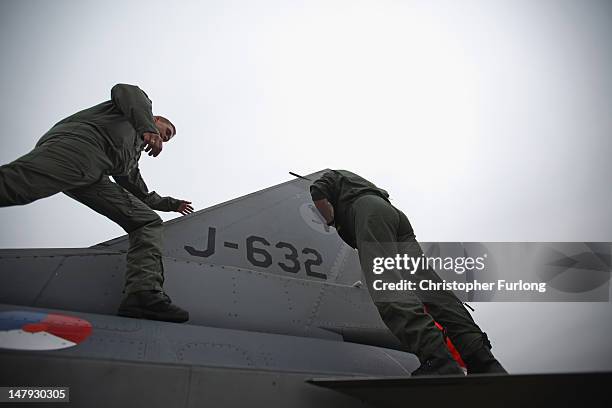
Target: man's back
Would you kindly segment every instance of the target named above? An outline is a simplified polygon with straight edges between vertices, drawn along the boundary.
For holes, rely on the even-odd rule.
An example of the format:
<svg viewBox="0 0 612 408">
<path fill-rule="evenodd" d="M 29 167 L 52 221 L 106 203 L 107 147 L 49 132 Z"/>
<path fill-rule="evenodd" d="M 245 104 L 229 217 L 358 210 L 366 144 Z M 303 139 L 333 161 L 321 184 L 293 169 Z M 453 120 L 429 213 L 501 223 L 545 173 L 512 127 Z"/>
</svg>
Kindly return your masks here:
<svg viewBox="0 0 612 408">
<path fill-rule="evenodd" d="M 389 195 L 386 191 L 378 187 L 369 181 L 356 174 L 346 170 L 332 170 L 327 172 L 320 178 L 314 182 L 310 189 L 313 199 L 327 198 L 329 202 L 333 205 L 337 212 L 349 204 L 360 195 L 367 194 L 376 194 L 388 200 Z"/>
<path fill-rule="evenodd" d="M 310 190 L 313 201 L 327 199 L 334 209 L 334 223 L 338 233 L 343 240 L 350 246 L 355 247 L 354 227 L 350 218 L 349 208 L 356 199 L 362 196 L 370 194 L 379 196 L 387 201 L 389 196 L 387 192 L 360 176 L 347 170 L 332 170 L 325 173 L 311 185 Z"/>
<path fill-rule="evenodd" d="M 94 138 L 102 146 L 104 151 L 114 165 L 111 174 L 126 174 L 136 163 L 144 143 L 139 136 L 146 132 L 157 133 L 157 129 L 151 118 L 152 103 L 144 92 L 136 86 L 124 84 L 117 84 L 111 90 L 111 99 L 94 106 L 78 112 L 62 120 L 52 127 L 43 137 L 41 141 L 73 129 L 73 124 L 85 124 L 89 131 L 82 136 L 86 138 Z"/>
</svg>

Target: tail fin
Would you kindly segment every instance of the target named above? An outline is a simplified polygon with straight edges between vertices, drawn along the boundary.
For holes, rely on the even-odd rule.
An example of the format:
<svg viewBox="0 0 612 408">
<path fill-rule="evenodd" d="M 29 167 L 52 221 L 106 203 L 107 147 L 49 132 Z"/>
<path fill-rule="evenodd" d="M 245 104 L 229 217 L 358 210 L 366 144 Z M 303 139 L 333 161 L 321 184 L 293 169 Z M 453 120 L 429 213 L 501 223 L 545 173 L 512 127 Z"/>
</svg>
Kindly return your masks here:
<svg viewBox="0 0 612 408">
<path fill-rule="evenodd" d="M 309 192 L 310 180 L 315 180 L 327 170 L 301 177 L 296 175 L 296 179 L 229 201 L 165 223 L 164 237 L 164 256 L 187 260 L 252 269 L 304 279 L 325 281 L 350 285 L 361 279 L 358 260 L 352 249 L 342 242 L 334 228 L 327 226 L 312 203 Z M 93 248 L 118 250 L 127 248 L 127 237 L 123 236 L 97 245 Z"/>
</svg>

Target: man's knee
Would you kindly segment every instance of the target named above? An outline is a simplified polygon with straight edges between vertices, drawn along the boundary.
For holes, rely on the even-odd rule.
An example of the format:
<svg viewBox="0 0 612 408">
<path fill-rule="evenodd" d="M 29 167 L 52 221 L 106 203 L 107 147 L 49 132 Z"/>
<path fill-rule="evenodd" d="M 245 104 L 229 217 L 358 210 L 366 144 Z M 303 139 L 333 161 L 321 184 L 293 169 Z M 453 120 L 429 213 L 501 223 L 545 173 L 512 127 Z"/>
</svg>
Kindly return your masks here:
<svg viewBox="0 0 612 408">
<path fill-rule="evenodd" d="M 161 230 L 163 227 L 163 221 L 160 216 L 152 210 L 151 211 L 133 218 L 132 218 L 129 226 L 126 231 L 131 234 L 139 230 L 145 229 L 150 230 Z"/>
<path fill-rule="evenodd" d="M 151 215 L 147 217 L 143 217 L 130 223 L 130 228 L 125 230 L 128 232 L 130 245 L 130 249 L 128 253 L 128 264 L 131 256 L 136 256 L 138 259 L 142 254 L 144 249 L 147 257 L 156 256 L 161 256 L 161 252 L 163 237 L 163 222 L 158 215 L 151 211 Z M 154 263 L 158 264 L 161 262 L 157 261 Z"/>
</svg>

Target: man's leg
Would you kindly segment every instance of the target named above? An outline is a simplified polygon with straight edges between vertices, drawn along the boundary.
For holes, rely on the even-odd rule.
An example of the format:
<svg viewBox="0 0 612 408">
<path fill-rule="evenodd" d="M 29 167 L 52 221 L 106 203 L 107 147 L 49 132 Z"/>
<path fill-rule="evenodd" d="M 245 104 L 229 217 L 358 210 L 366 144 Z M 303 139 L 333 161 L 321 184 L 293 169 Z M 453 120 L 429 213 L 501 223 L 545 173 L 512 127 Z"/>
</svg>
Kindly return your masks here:
<svg viewBox="0 0 612 408">
<path fill-rule="evenodd" d="M 475 360 L 475 356 L 487 353 L 491 346 L 486 336 L 474 321 L 470 314 L 463 304 L 452 291 L 441 290 L 437 291 L 423 291 L 419 290 L 416 294 L 427 308 L 427 312 L 439 323 L 443 326 L 467 366 L 468 373 L 479 372 L 505 372 L 496 359 L 493 363 L 491 358 L 487 357 L 489 368 L 478 367 L 482 364 Z M 400 222 L 398 238 L 398 245 L 399 251 L 413 257 L 419 257 L 424 253 L 416 239 L 410 223 L 403 212 L 397 210 L 400 217 Z M 415 273 L 413 281 L 430 280 L 436 282 L 442 282 L 442 280 L 433 269 L 420 269 Z"/>
<path fill-rule="evenodd" d="M 106 168 L 108 161 L 101 150 L 84 141 L 72 138 L 63 138 L 59 136 L 35 147 L 32 151 L 12 162 L 0 167 L 0 207 L 27 204 L 36 200 L 53 195 L 67 189 L 94 183 L 101 177 Z"/>
<path fill-rule="evenodd" d="M 163 283 L 162 240 L 163 224 L 161 218 L 140 200 L 105 176 L 95 184 L 70 190 L 65 192 L 69 196 L 86 205 L 95 211 L 109 218 L 121 226 L 129 235 L 130 246 L 127 255 L 127 268 L 125 289 L 129 305 L 122 304 L 123 315 L 161 320 L 184 321 L 188 320 L 188 313 L 171 304 L 174 309 L 162 310 L 158 307 L 154 307 L 149 314 L 146 305 L 141 305 L 138 297 L 145 293 L 161 294 Z M 156 295 L 154 300 L 159 300 L 160 295 Z M 166 304 L 170 303 L 168 298 Z"/>
<path fill-rule="evenodd" d="M 383 299 L 379 298 L 377 294 L 373 293 L 374 300 L 384 322 L 390 330 L 400 341 L 406 350 L 417 355 L 422 364 L 420 368 L 414 374 L 462 374 L 461 370 L 448 351 L 441 332 L 437 329 L 431 316 L 424 311 L 423 304 L 413 292 L 404 291 L 393 298 Z M 355 234 L 360 260 L 369 288 L 372 288 L 372 260 L 377 257 L 394 257 L 398 254 L 397 250 L 398 230 L 400 226 L 400 218 L 397 210 L 382 198 L 374 195 L 366 195 L 356 200 L 352 207 L 355 221 Z M 393 273 L 386 270 L 381 277 L 386 281 L 384 274 Z M 397 275 L 394 280 L 402 277 Z"/>
</svg>

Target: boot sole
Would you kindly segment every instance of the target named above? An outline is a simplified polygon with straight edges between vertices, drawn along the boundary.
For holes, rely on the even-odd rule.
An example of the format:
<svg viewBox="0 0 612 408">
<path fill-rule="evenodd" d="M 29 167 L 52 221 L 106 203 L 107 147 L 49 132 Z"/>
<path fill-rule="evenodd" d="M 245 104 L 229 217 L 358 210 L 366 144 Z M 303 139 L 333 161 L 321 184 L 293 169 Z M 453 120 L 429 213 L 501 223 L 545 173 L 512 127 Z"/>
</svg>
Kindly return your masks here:
<svg viewBox="0 0 612 408">
<path fill-rule="evenodd" d="M 159 313 L 149 312 L 145 310 L 137 309 L 124 309 L 118 311 L 117 315 L 119 316 L 126 317 L 143 319 L 179 323 L 183 323 L 189 320 L 189 315 L 184 316 L 168 315 L 164 315 L 163 313 Z"/>
</svg>

